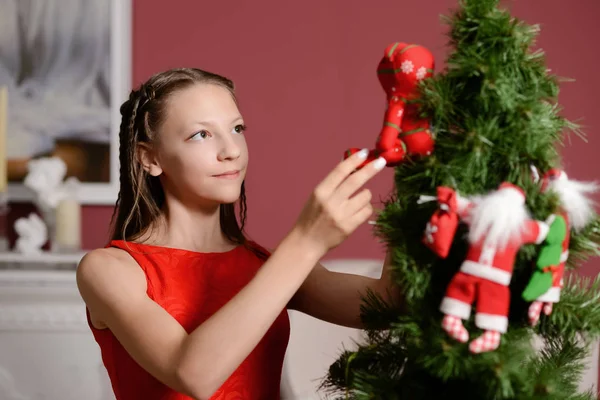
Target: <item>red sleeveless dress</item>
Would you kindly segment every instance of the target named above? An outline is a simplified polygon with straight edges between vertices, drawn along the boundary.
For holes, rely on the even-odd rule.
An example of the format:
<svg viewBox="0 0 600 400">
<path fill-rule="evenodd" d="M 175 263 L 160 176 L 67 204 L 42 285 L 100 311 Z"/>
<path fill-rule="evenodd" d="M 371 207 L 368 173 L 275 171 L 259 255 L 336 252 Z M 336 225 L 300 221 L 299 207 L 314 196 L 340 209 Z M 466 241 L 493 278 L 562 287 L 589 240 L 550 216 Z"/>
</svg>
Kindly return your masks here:
<svg viewBox="0 0 600 400">
<path fill-rule="evenodd" d="M 135 259 L 147 276 L 147 295 L 162 307 L 181 324 L 188 333 L 192 331 L 222 307 L 248 283 L 264 262 L 243 245 L 222 253 L 205 253 L 118 241 L 111 241 L 109 246 L 124 249 Z M 280 382 L 284 356 L 287 348 L 290 331 L 288 313 L 284 309 L 256 347 L 211 398 L 215 400 L 250 400 L 279 399 Z M 109 329 L 97 329 L 92 326 L 88 312 L 88 323 L 100 348 L 103 362 L 107 370 L 117 400 L 182 400 L 191 398 L 175 391 L 160 382 L 138 365 L 129 355 Z"/>
</svg>

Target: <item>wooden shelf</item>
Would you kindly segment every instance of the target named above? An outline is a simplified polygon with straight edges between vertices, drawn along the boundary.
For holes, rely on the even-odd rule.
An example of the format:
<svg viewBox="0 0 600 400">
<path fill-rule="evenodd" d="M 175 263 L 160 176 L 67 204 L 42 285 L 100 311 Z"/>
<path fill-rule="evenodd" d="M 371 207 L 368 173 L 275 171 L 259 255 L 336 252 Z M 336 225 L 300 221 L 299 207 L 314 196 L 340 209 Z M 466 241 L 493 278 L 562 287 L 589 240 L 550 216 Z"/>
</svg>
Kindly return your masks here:
<svg viewBox="0 0 600 400">
<path fill-rule="evenodd" d="M 4 264 L 8 263 L 15 264 L 44 264 L 48 265 L 65 264 L 71 264 L 75 267 L 80 261 L 86 252 L 66 253 L 60 253 L 42 252 L 41 254 L 33 255 L 22 254 L 17 252 L 0 252 L 0 264 Z"/>
</svg>

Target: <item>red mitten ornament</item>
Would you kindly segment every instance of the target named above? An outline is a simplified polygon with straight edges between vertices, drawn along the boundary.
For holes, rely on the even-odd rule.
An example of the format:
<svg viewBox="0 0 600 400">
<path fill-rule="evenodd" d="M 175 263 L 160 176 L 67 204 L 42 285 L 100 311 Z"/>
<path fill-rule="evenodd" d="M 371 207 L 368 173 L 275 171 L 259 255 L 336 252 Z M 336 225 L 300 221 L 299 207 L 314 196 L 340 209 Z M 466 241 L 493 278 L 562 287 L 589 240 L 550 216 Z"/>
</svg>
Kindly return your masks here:
<svg viewBox="0 0 600 400">
<path fill-rule="evenodd" d="M 418 86 L 420 81 L 432 76 L 434 67 L 434 58 L 430 51 L 423 46 L 396 42 L 388 46 L 377 68 L 378 78 L 386 94 L 388 105 L 384 118 L 384 125 L 378 136 L 375 149 L 371 151 L 373 156 L 386 158 L 388 168 L 399 165 L 408 156 L 414 157 L 427 156 L 433 151 L 434 143 L 428 119 L 419 118 L 419 111 L 418 107 L 419 93 Z M 345 158 L 349 155 L 346 151 Z"/>
<path fill-rule="evenodd" d="M 459 220 L 458 211 L 457 196 L 455 191 L 448 187 L 437 187 L 437 200 L 440 207 L 435 212 L 428 223 L 426 229 L 423 239 L 423 243 L 441 258 L 446 258 L 450 249 L 457 229 Z"/>
</svg>

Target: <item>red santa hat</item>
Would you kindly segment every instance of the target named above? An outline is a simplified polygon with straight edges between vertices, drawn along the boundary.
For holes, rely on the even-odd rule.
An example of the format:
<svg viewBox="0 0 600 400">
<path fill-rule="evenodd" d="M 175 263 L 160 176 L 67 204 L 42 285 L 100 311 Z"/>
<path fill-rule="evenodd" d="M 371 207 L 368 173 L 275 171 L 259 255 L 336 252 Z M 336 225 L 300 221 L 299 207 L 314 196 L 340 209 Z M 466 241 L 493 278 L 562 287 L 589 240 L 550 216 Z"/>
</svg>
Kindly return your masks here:
<svg viewBox="0 0 600 400">
<path fill-rule="evenodd" d="M 560 180 L 567 180 L 568 178 L 567 173 L 562 170 L 556 168 L 552 168 L 545 173 L 542 179 L 541 186 L 541 191 L 546 191 L 551 183 Z"/>
<path fill-rule="evenodd" d="M 525 194 L 524 190 L 520 187 L 516 185 L 509 182 L 504 182 L 499 185 L 498 190 L 503 192 L 504 193 L 508 196 L 514 196 L 515 199 L 520 199 L 524 204 L 525 200 Z"/>
</svg>

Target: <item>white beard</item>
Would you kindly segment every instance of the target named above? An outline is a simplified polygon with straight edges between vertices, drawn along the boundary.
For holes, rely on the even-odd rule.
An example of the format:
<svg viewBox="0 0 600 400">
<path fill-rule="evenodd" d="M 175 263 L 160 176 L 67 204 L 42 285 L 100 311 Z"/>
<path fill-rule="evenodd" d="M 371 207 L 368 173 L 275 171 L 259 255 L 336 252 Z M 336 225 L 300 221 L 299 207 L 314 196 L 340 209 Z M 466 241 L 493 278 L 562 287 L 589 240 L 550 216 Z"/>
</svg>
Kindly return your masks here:
<svg viewBox="0 0 600 400">
<path fill-rule="evenodd" d="M 548 189 L 553 190 L 557 193 L 560 199 L 562 208 L 566 211 L 571 224 L 575 231 L 579 231 L 585 227 L 594 216 L 595 213 L 593 200 L 588 195 L 598 191 L 598 185 L 594 182 L 583 182 L 566 179 L 558 179 L 550 182 Z"/>
<path fill-rule="evenodd" d="M 519 242 L 526 222 L 530 217 L 528 212 L 525 206 L 523 197 L 516 190 L 510 189 L 503 190 L 497 190 L 477 199 L 468 219 L 469 223 L 469 233 L 468 237 L 471 244 L 475 244 L 479 243 L 484 239 L 486 245 L 492 246 L 498 249 L 503 249 L 512 242 Z"/>
</svg>

